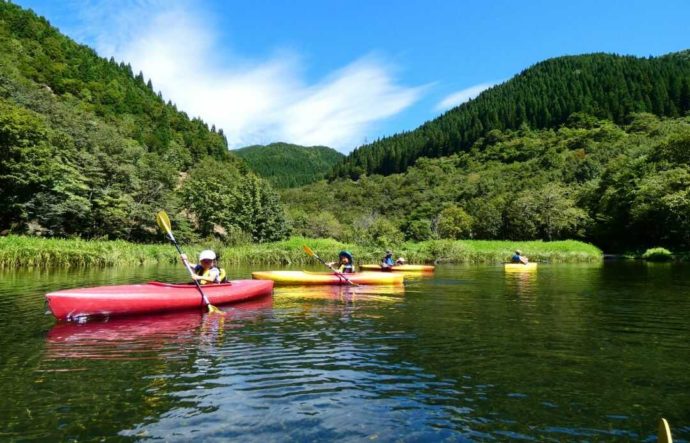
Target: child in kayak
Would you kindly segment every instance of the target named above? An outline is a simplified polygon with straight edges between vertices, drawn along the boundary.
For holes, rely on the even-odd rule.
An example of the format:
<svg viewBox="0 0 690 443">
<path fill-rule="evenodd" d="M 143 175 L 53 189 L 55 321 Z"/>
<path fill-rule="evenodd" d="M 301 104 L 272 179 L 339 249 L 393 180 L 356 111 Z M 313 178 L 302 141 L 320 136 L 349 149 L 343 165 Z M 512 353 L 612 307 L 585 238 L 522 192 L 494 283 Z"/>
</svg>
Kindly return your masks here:
<svg viewBox="0 0 690 443">
<path fill-rule="evenodd" d="M 198 281 L 200 284 L 215 283 L 221 283 L 226 281 L 226 274 L 224 269 L 217 267 L 216 254 L 211 250 L 203 250 L 199 256 L 199 264 L 193 265 L 188 262 L 186 254 L 182 254 L 181 257 L 183 261 L 193 273 L 193 279 Z"/>
<path fill-rule="evenodd" d="M 528 258 L 522 255 L 520 250 L 518 249 L 511 258 L 511 262 L 514 263 L 523 264 L 527 264 L 529 260 L 528 259 Z"/>
<path fill-rule="evenodd" d="M 338 263 L 339 267 L 337 270 L 333 270 L 340 273 L 354 273 L 354 260 L 352 254 L 348 251 L 341 251 L 339 254 L 339 261 Z M 332 268 L 337 263 L 333 262 L 328 264 Z"/>
<path fill-rule="evenodd" d="M 391 250 L 386 250 L 386 254 L 382 260 L 381 264 L 381 268 L 384 269 L 391 268 L 395 263 L 393 259 L 393 254 Z"/>
</svg>

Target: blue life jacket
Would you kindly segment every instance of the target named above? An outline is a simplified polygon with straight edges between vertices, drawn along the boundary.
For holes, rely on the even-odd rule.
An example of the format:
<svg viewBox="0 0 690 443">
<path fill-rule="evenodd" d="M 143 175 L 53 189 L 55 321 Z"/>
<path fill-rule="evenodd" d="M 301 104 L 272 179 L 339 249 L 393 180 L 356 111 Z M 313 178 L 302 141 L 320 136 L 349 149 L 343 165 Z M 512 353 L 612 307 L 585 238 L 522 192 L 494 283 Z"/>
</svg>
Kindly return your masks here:
<svg viewBox="0 0 690 443">
<path fill-rule="evenodd" d="M 385 256 L 383 260 L 383 264 L 387 266 L 392 266 L 395 264 L 393 260 L 392 256 Z"/>
<path fill-rule="evenodd" d="M 514 255 L 513 255 L 511 259 L 512 263 L 521 263 L 521 256 L 516 254 Z"/>
</svg>

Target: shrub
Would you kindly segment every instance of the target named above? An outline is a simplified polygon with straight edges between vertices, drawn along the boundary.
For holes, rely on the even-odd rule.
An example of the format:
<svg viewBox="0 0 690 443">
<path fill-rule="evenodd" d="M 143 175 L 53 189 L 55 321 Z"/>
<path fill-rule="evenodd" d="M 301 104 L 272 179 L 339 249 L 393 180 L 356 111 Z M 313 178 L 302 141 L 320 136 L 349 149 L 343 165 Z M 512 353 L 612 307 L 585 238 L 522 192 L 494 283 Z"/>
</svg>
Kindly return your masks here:
<svg viewBox="0 0 690 443">
<path fill-rule="evenodd" d="M 664 248 L 660 247 L 652 248 L 646 250 L 642 256 L 642 258 L 648 261 L 653 261 L 658 262 L 665 261 L 669 261 L 673 259 L 672 253 L 668 250 Z"/>
<path fill-rule="evenodd" d="M 473 223 L 473 218 L 461 208 L 457 206 L 451 206 L 442 210 L 440 213 L 437 227 L 439 236 L 443 239 L 460 239 L 469 238 L 471 235 L 471 230 Z"/>
</svg>

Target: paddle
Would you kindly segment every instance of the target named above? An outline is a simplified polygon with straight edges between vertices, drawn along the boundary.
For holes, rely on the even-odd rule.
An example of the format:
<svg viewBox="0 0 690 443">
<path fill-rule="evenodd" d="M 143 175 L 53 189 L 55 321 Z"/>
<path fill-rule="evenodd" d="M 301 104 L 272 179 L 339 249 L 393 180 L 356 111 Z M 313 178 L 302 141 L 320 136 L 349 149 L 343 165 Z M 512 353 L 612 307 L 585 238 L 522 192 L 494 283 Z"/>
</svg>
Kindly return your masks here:
<svg viewBox="0 0 690 443">
<path fill-rule="evenodd" d="M 174 245 L 181 256 L 183 256 L 183 253 L 172 232 L 171 227 L 170 219 L 165 211 L 159 211 L 156 216 L 156 220 L 160 228 L 165 231 L 169 239 Z M 183 257 L 184 264 L 192 277 L 195 284 L 202 297 L 202 301 L 208 309 L 208 313 L 212 313 L 226 315 L 223 311 L 212 305 L 204 293 L 199 282 L 194 278 L 194 274 L 187 260 Z"/>
<path fill-rule="evenodd" d="M 315 253 L 311 248 L 306 245 L 303 245 L 303 248 L 306 253 L 311 256 L 315 258 L 322 263 L 332 271 L 340 278 L 342 278 L 346 281 L 351 285 L 354 286 L 358 286 L 358 285 L 350 280 L 343 274 L 335 270 L 330 266 Z"/>
<path fill-rule="evenodd" d="M 670 427 L 666 419 L 660 418 L 658 426 L 658 443 L 672 443 L 673 441 L 671 432 Z"/>
</svg>

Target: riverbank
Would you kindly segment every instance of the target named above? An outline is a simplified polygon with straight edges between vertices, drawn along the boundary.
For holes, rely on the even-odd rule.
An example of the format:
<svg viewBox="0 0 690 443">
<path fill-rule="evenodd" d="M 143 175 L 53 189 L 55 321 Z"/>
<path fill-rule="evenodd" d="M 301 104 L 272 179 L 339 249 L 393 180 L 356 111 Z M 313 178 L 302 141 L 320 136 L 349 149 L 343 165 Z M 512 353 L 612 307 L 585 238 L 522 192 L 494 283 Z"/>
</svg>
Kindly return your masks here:
<svg viewBox="0 0 690 443">
<path fill-rule="evenodd" d="M 106 241 L 71 239 L 55 239 L 20 236 L 0 237 L 0 268 L 32 267 L 46 268 L 67 267 L 94 267 L 121 266 L 164 263 L 173 263 L 179 259 L 175 248 L 168 244 L 138 244 L 121 241 Z M 601 260 L 603 256 L 602 251 L 590 244 L 572 240 L 551 242 L 533 241 L 524 242 L 468 240 L 434 240 L 416 243 L 407 242 L 394 249 L 395 255 L 405 257 L 409 263 L 499 263 L 508 260 L 514 250 L 519 247 L 532 261 L 545 262 L 581 262 Z M 304 252 L 303 245 L 308 245 L 325 260 L 335 260 L 340 250 L 347 249 L 353 253 L 358 263 L 377 263 L 385 251 L 381 248 L 342 243 L 329 239 L 309 239 L 295 237 L 280 242 L 223 247 L 217 244 L 203 244 L 183 247 L 190 257 L 195 257 L 203 248 L 213 248 L 219 255 L 222 266 L 241 264 L 281 265 L 309 263 L 315 261 Z"/>
</svg>

